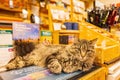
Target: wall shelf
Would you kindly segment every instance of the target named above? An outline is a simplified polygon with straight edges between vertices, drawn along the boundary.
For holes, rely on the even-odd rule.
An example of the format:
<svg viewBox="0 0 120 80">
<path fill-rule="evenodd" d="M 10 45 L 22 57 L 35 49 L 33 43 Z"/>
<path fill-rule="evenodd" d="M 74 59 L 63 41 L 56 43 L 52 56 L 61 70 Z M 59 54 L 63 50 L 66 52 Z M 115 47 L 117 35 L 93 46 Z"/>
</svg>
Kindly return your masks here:
<svg viewBox="0 0 120 80">
<path fill-rule="evenodd" d="M 10 8 L 5 7 L 1 5 L 0 4 L 0 9 L 3 10 L 14 12 L 22 12 L 22 9 Z"/>
<path fill-rule="evenodd" d="M 59 33 L 63 33 L 70 34 L 79 34 L 80 33 L 79 30 L 60 30 Z"/>
<path fill-rule="evenodd" d="M 1 16 L 0 15 L 0 20 L 5 21 L 15 21 L 22 22 L 24 20 L 20 18 L 9 17 Z"/>
</svg>

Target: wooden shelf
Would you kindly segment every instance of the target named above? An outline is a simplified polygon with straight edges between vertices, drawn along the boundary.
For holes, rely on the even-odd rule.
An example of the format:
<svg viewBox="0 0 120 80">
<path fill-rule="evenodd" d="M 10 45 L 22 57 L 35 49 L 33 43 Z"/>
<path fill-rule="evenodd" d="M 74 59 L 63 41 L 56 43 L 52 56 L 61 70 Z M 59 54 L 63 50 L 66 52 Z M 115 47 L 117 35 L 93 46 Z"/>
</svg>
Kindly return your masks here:
<svg viewBox="0 0 120 80">
<path fill-rule="evenodd" d="M 59 33 L 63 33 L 70 34 L 79 34 L 80 33 L 79 30 L 60 30 Z"/>
<path fill-rule="evenodd" d="M 78 12 L 76 12 L 74 11 L 75 14 L 79 14 L 84 15 L 82 13 Z"/>
<path fill-rule="evenodd" d="M 65 5 L 70 6 L 72 5 L 64 2 L 62 3 L 66 4 Z"/>
<path fill-rule="evenodd" d="M 53 0 L 55 1 L 49 1 L 52 3 L 56 3 L 58 1 Z"/>
<path fill-rule="evenodd" d="M 15 21 L 22 22 L 24 20 L 20 18 L 9 17 L 1 16 L 0 15 L 0 20 L 5 21 Z"/>
<path fill-rule="evenodd" d="M 0 9 L 3 10 L 14 12 L 22 12 L 22 9 L 10 8 L 5 7 L 1 5 L 0 4 Z"/>
<path fill-rule="evenodd" d="M 46 14 L 48 14 L 48 9 L 46 8 L 40 7 L 40 12 Z"/>
<path fill-rule="evenodd" d="M 51 20 L 55 23 L 56 22 L 60 23 L 69 22 L 73 22 L 70 20 L 58 20 L 55 19 Z"/>
<path fill-rule="evenodd" d="M 80 0 L 86 2 L 90 2 L 92 0 Z"/>
<path fill-rule="evenodd" d="M 51 9 L 49 10 L 53 9 L 58 10 L 62 10 L 66 12 L 67 12 L 69 11 L 65 8 L 61 6 L 55 6 L 50 4 L 46 7 L 49 8 Z"/>
<path fill-rule="evenodd" d="M 40 26 L 45 27 L 49 27 L 49 24 L 40 24 Z"/>
</svg>

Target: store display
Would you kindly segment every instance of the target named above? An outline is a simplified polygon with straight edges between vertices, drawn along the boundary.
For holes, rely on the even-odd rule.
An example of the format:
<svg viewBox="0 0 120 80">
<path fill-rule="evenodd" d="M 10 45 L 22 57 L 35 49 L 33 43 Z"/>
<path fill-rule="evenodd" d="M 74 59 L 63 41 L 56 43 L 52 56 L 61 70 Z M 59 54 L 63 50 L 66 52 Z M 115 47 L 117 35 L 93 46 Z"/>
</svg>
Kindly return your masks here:
<svg viewBox="0 0 120 80">
<path fill-rule="evenodd" d="M 60 35 L 59 38 L 59 44 L 73 44 L 76 37 L 74 34 L 70 34 L 72 35 Z"/>
<path fill-rule="evenodd" d="M 38 41 L 39 37 L 39 25 L 37 24 L 33 24 L 18 22 L 14 22 L 13 25 L 13 40 L 19 40 L 20 39 L 25 40 L 28 41 L 26 40 L 31 41 Z"/>
<path fill-rule="evenodd" d="M 9 0 L 9 2 L 10 8 L 14 8 L 13 1 L 14 0 Z"/>
<path fill-rule="evenodd" d="M 61 30 L 61 28 L 62 24 L 60 23 L 53 23 L 54 30 Z"/>
<path fill-rule="evenodd" d="M 65 22 L 64 25 L 66 26 L 66 30 L 79 30 L 79 28 L 78 23 L 72 22 Z"/>
<path fill-rule="evenodd" d="M 14 50 L 13 46 L 12 45 L 8 45 L 4 46 L 6 45 L 2 46 L 0 44 L 0 66 L 3 66 L 9 63 L 9 61 L 15 57 Z"/>
<path fill-rule="evenodd" d="M 89 22 L 102 28 L 107 28 L 108 31 L 112 31 L 110 29 L 110 26 L 115 25 L 113 24 L 119 23 L 119 17 L 120 19 L 119 13 L 120 15 L 120 9 L 116 7 L 117 8 L 115 8 L 114 4 L 113 6 L 106 9 L 107 8 L 103 9 L 99 9 L 93 10 L 89 12 L 88 13 L 88 22 Z"/>
<path fill-rule="evenodd" d="M 72 20 L 75 21 L 80 22 L 84 20 L 85 20 L 86 17 L 85 12 L 85 2 L 81 0 L 72 0 L 73 3 L 72 8 L 72 16 L 73 14 Z"/>
<path fill-rule="evenodd" d="M 0 45 L 12 45 L 13 44 L 12 35 L 12 30 L 6 30 L 8 29 L 4 30 L 0 30 L 0 38 L 1 42 L 0 40 Z M 7 39 L 6 40 L 6 38 L 7 38 Z"/>
<path fill-rule="evenodd" d="M 14 58 L 14 51 L 13 46 L 12 33 L 11 26 L 12 28 L 11 24 L 0 23 L 0 66 L 4 66 L 4 65 L 8 64 L 9 61 Z"/>
<path fill-rule="evenodd" d="M 70 19 L 69 14 L 69 12 L 62 10 L 52 9 L 51 12 L 53 21 L 54 20 L 61 20 L 61 21 L 65 20 L 69 20 Z M 61 14 L 62 14 L 62 15 L 61 16 Z"/>
<path fill-rule="evenodd" d="M 62 0 L 63 3 L 69 5 L 71 4 L 71 1 L 69 0 Z"/>
<path fill-rule="evenodd" d="M 59 44 L 68 44 L 68 37 L 70 36 L 66 35 L 61 35 L 63 36 L 59 36 Z"/>
<path fill-rule="evenodd" d="M 51 31 L 43 30 L 42 30 L 40 34 L 40 43 L 46 44 L 47 45 L 52 44 L 52 32 Z"/>
<path fill-rule="evenodd" d="M 2 0 L 1 2 L 0 0 L 1 7 L 9 9 L 11 8 L 14 9 L 22 9 L 24 4 L 23 1 L 24 0 Z"/>
</svg>

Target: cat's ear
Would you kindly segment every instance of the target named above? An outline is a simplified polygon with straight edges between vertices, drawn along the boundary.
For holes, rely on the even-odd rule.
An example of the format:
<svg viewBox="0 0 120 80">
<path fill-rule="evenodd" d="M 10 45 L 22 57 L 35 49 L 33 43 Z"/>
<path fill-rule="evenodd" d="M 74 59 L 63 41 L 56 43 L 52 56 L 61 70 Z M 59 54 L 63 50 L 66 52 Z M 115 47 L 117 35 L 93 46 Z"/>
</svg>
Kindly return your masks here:
<svg viewBox="0 0 120 80">
<path fill-rule="evenodd" d="M 95 45 L 98 39 L 99 38 L 96 38 L 91 40 L 88 42 L 92 45 Z"/>
</svg>

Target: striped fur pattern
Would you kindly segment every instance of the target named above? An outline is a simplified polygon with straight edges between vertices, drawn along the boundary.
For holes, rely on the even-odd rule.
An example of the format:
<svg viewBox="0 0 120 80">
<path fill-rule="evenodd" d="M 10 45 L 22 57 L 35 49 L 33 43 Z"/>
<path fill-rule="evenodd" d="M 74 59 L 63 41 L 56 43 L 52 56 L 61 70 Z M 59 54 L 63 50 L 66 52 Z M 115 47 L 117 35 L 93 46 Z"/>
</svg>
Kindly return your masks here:
<svg viewBox="0 0 120 80">
<path fill-rule="evenodd" d="M 0 71 L 2 71 L 14 69 L 18 69 L 26 66 L 35 65 L 43 67 L 47 67 L 51 72 L 58 74 L 62 72 L 69 73 L 79 70 L 87 71 L 88 70 L 92 67 L 94 61 L 95 55 L 95 51 L 94 46 L 97 39 L 93 39 L 95 40 L 89 40 L 91 41 L 85 40 L 77 40 L 71 45 L 47 45 L 39 44 L 35 45 L 29 42 L 28 43 L 24 43 L 20 41 L 19 41 L 15 44 L 16 54 L 17 54 L 15 58 L 8 63 L 8 64 L 1 68 L 0 67 Z M 21 45 L 22 47 L 18 49 Z M 24 49 L 23 47 L 24 45 Z"/>
<path fill-rule="evenodd" d="M 56 52 L 60 50 L 58 49 L 65 48 L 65 46 L 63 45 L 48 45 L 38 44 L 36 45 L 31 42 L 24 42 L 20 40 L 16 40 L 18 41 L 15 41 L 15 56 L 16 54 L 15 58 L 10 61 L 7 65 L 0 67 L 0 72 L 8 70 L 17 69 L 27 66 L 34 65 L 38 66 L 45 67 L 45 63 L 47 56 L 51 55 L 51 54 Z"/>
<path fill-rule="evenodd" d="M 51 72 L 58 74 L 62 72 L 62 71 L 66 73 L 69 73 L 79 70 L 87 71 L 92 68 L 93 63 L 95 58 L 95 51 L 94 47 L 95 43 L 97 40 L 98 39 L 95 39 L 90 41 L 86 40 L 79 40 L 72 45 L 68 46 L 64 49 L 60 50 L 57 52 L 56 52 L 53 54 L 47 57 L 46 62 L 47 66 Z"/>
</svg>

